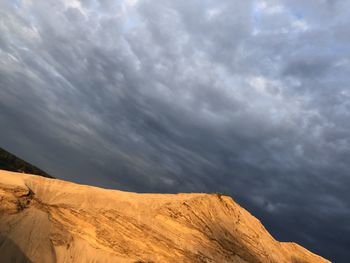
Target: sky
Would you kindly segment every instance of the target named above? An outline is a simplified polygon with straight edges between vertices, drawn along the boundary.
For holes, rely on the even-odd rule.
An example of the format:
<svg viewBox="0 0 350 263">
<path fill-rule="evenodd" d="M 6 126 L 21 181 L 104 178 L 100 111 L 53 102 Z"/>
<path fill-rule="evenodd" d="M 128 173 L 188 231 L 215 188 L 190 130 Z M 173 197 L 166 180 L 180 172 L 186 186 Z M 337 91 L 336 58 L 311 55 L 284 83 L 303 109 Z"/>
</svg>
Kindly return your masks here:
<svg viewBox="0 0 350 263">
<path fill-rule="evenodd" d="M 293 241 L 335 262 L 347 262 L 350 244 L 350 121 L 350 2 L 345 0 L 272 0 L 268 1 L 256 0 L 161 0 L 0 0 L 0 146 L 36 165 L 57 178 L 92 185 L 138 192 L 221 192 L 229 195 L 262 221 L 275 238 L 284 241 Z"/>
</svg>

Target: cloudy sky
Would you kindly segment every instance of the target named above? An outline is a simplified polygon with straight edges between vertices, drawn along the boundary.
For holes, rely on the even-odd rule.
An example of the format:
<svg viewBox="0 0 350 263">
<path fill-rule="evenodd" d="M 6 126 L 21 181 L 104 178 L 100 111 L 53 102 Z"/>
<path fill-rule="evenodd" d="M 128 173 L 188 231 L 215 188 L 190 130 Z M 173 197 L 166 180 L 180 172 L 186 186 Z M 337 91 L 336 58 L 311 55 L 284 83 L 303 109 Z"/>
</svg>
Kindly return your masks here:
<svg viewBox="0 0 350 263">
<path fill-rule="evenodd" d="M 280 240 L 295 241 L 317 253 L 337 262 L 347 262 L 350 244 L 350 89 L 350 2 L 345 0 L 271 0 L 267 1 L 215 0 L 99 0 L 0 0 L 0 146 L 35 164 L 56 177 L 81 183 L 141 192 L 222 192 L 230 195 L 260 219 L 272 234 Z"/>
</svg>

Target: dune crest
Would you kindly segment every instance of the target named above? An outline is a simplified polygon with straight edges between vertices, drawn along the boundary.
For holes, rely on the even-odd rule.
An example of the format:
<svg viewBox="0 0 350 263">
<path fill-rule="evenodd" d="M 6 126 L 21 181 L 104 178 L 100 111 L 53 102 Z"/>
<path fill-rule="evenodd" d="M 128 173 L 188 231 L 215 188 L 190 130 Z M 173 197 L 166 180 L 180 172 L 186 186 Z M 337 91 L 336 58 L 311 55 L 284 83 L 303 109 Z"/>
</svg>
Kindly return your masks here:
<svg viewBox="0 0 350 263">
<path fill-rule="evenodd" d="M 330 262 L 293 243 L 285 243 L 276 241 L 258 220 L 229 197 L 215 194 L 141 194 L 110 190 L 25 174 L 16 173 L 0 170 L 0 248 L 1 262 L 32 262 L 36 263 L 65 262 L 83 263 L 98 262 L 233 262 L 241 263 L 250 262 L 290 262 L 295 263 L 318 262 Z"/>
</svg>

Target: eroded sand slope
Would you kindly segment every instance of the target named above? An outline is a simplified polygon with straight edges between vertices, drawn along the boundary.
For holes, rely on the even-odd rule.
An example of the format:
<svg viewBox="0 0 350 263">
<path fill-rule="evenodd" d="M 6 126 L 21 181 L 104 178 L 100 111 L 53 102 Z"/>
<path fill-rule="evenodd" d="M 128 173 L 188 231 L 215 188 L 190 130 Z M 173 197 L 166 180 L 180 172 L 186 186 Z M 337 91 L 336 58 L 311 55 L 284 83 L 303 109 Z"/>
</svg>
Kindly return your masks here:
<svg viewBox="0 0 350 263">
<path fill-rule="evenodd" d="M 240 262 L 289 262 L 298 263 L 315 262 L 320 263 L 328 261 L 293 243 L 282 243 L 273 239 L 258 220 L 228 197 L 211 194 L 139 194 L 98 188 L 30 175 L 0 171 L 0 262 L 33 262 L 37 263 L 64 262 L 84 263 L 95 262 Z"/>
</svg>

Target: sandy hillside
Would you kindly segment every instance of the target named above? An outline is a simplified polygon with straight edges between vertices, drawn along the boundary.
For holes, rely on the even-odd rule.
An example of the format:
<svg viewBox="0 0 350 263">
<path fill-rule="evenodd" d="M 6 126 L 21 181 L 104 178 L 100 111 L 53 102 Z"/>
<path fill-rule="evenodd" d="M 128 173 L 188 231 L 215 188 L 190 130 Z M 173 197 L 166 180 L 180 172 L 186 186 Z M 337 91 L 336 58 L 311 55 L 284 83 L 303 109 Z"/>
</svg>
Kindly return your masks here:
<svg viewBox="0 0 350 263">
<path fill-rule="evenodd" d="M 228 197 L 214 194 L 139 194 L 99 188 L 75 184 L 59 180 L 24 174 L 9 172 L 0 170 L 0 262 L 33 262 L 38 263 L 67 262 L 78 263 L 101 262 L 215 262 L 223 263 L 228 262 L 289 262 L 298 263 L 315 262 L 320 263 L 328 261 L 293 243 L 281 243 L 273 239 L 258 220 Z"/>
</svg>

